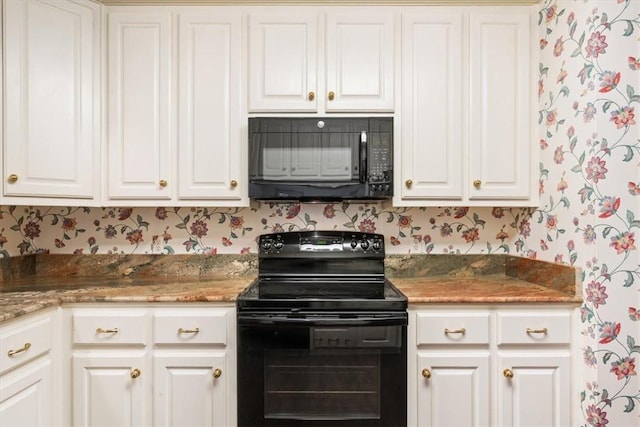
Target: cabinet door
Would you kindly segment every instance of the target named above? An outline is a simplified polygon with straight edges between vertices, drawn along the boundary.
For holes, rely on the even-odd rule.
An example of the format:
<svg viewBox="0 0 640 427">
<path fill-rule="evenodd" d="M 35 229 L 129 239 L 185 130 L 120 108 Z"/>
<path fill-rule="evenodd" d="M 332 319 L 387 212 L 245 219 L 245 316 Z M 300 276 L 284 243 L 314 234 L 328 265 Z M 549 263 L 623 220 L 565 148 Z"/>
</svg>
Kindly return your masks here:
<svg viewBox="0 0 640 427">
<path fill-rule="evenodd" d="M 270 111 L 299 111 L 316 112 L 318 106 L 317 67 L 318 45 L 318 16 L 315 12 L 297 11 L 288 11 L 281 9 L 276 13 L 261 11 L 249 14 L 249 112 Z"/>
<path fill-rule="evenodd" d="M 149 399 L 145 397 L 151 394 L 151 373 L 145 369 L 143 355 L 137 356 L 127 352 L 127 354 L 115 353 L 104 353 L 100 356 L 85 354 L 75 354 L 72 359 L 73 391 L 73 425 L 80 426 L 132 426 L 149 425 L 149 418 L 146 413 L 149 409 Z"/>
<path fill-rule="evenodd" d="M 128 199 L 142 199 L 165 200 L 171 199 L 175 187 L 172 157 L 172 112 L 170 107 L 171 97 L 171 16 L 169 12 L 158 12 L 136 13 L 116 12 L 108 14 L 108 183 L 107 197 L 111 200 Z"/>
<path fill-rule="evenodd" d="M 480 426 L 489 425 L 489 414 L 490 394 L 489 375 L 490 357 L 488 353 L 481 353 L 464 352 L 458 349 L 454 352 L 448 353 L 436 353 L 418 352 L 417 372 L 419 376 L 417 393 L 418 425 L 422 427 L 437 426 L 437 427 Z"/>
<path fill-rule="evenodd" d="M 421 14 L 404 14 L 402 25 L 403 30 L 402 69 L 402 130 L 400 188 L 396 193 L 405 201 L 431 199 L 460 201 L 463 196 L 462 186 L 463 174 L 462 148 L 463 140 L 462 130 L 466 122 L 463 108 L 462 87 L 463 82 L 462 63 L 462 13 L 431 12 Z"/>
<path fill-rule="evenodd" d="M 178 200 L 219 199 L 237 203 L 245 192 L 243 165 L 245 161 L 245 136 L 241 132 L 240 84 L 241 80 L 241 14 L 219 12 L 214 14 L 180 14 L 179 25 L 179 86 L 178 189 Z"/>
<path fill-rule="evenodd" d="M 154 360 L 154 415 L 153 424 L 159 426 L 217 426 L 224 427 L 228 426 L 227 405 L 227 380 L 230 374 L 227 369 L 225 354 L 221 353 L 201 355 L 197 356 L 184 354 L 177 356 L 155 355 Z"/>
<path fill-rule="evenodd" d="M 395 14 L 391 9 L 374 13 L 359 9 L 351 11 L 332 11 L 326 14 L 326 87 L 325 94 L 326 112 L 339 111 L 394 111 L 394 74 Z"/>
<path fill-rule="evenodd" d="M 532 355 L 530 351 L 526 354 L 515 355 L 499 354 L 498 359 L 498 401 L 498 416 L 497 425 L 504 426 L 558 427 L 571 425 L 570 420 L 571 402 L 570 393 L 570 355 L 568 351 L 564 353 L 552 353 Z"/>
<path fill-rule="evenodd" d="M 530 162 L 533 143 L 531 128 L 532 119 L 531 106 L 533 97 L 531 53 L 534 49 L 531 44 L 531 9 L 527 7 L 515 8 L 500 8 L 497 12 L 476 10 L 470 13 L 470 85 L 469 182 L 469 200 L 486 199 L 528 199 L 531 194 L 531 171 Z"/>
<path fill-rule="evenodd" d="M 0 377 L 0 425 L 4 427 L 19 426 L 44 427 L 53 425 L 52 413 L 51 378 L 51 361 L 48 356 Z"/>
<path fill-rule="evenodd" d="M 99 141 L 100 7 L 90 1 L 81 3 L 63 0 L 6 0 L 4 21 L 5 65 L 5 97 L 4 102 L 5 122 L 3 195 L 9 197 L 54 197 L 52 204 L 69 203 L 60 198 L 92 200 L 97 198 L 99 178 Z M 9 199 L 13 203 L 21 199 Z"/>
</svg>

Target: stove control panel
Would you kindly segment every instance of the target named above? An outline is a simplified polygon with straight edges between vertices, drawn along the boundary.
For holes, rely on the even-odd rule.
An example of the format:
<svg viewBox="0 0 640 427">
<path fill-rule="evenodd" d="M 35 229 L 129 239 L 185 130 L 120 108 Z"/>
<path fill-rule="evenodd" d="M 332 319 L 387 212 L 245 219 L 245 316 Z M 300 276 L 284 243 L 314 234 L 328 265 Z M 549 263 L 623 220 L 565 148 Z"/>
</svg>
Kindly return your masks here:
<svg viewBox="0 0 640 427">
<path fill-rule="evenodd" d="M 384 235 L 372 233 L 329 231 L 302 231 L 300 232 L 289 232 L 265 234 L 259 237 L 258 246 L 260 256 L 297 256 L 324 254 L 331 254 L 338 257 L 345 257 L 362 255 L 375 256 L 384 256 Z"/>
</svg>

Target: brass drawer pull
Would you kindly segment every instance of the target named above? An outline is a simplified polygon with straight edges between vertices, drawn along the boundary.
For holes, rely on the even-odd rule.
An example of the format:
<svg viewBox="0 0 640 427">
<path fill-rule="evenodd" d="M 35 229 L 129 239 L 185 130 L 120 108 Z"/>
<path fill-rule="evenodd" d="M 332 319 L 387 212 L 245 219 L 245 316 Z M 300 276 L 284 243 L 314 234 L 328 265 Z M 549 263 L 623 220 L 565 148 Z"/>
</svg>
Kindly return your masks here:
<svg viewBox="0 0 640 427">
<path fill-rule="evenodd" d="M 503 372 L 504 377 L 508 379 L 512 379 L 514 376 L 514 372 L 510 369 L 506 368 L 508 369 L 504 369 Z"/>
<path fill-rule="evenodd" d="M 464 328 L 457 329 L 455 330 L 451 330 L 447 328 L 445 328 L 444 332 L 446 335 L 451 334 L 460 334 L 464 335 L 466 333 L 466 329 Z"/>
<path fill-rule="evenodd" d="M 137 368 L 133 370 L 130 375 L 132 379 L 138 378 L 141 374 L 141 373 L 140 369 Z"/>
<path fill-rule="evenodd" d="M 218 368 L 215 368 L 213 372 L 213 377 L 217 379 L 218 378 L 220 378 L 222 374 L 222 370 Z"/>
<path fill-rule="evenodd" d="M 331 101 L 335 99 L 335 93 L 332 91 L 331 90 L 328 94 L 328 99 Z"/>
<path fill-rule="evenodd" d="M 16 174 L 10 174 L 7 180 L 8 180 L 8 182 L 13 184 L 14 183 L 18 181 L 18 175 Z"/>
<path fill-rule="evenodd" d="M 428 379 L 430 379 L 432 374 L 430 370 L 426 368 L 425 367 L 422 371 L 422 374 L 423 378 Z"/>
<path fill-rule="evenodd" d="M 109 329 L 97 328 L 96 331 L 96 333 L 101 334 L 117 334 L 119 330 L 118 329 L 118 328 Z"/>
<path fill-rule="evenodd" d="M 528 328 L 526 330 L 527 335 L 528 334 L 547 334 L 548 330 L 547 328 L 536 329 Z"/>
<path fill-rule="evenodd" d="M 19 349 L 15 350 L 9 350 L 7 354 L 8 354 L 9 357 L 11 357 L 15 355 L 26 351 L 31 347 L 31 343 L 27 342 L 28 343 L 25 343 L 23 347 Z"/>
<path fill-rule="evenodd" d="M 199 328 L 195 327 L 197 328 L 191 329 L 187 329 L 179 328 L 178 331 L 179 334 L 195 334 L 199 333 Z"/>
<path fill-rule="evenodd" d="M 308 93 L 308 99 L 309 101 L 313 101 L 315 98 L 315 93 L 312 91 Z"/>
<path fill-rule="evenodd" d="M 473 185 L 476 189 L 480 189 L 481 185 L 481 181 L 476 179 L 476 180 L 473 181 Z"/>
</svg>

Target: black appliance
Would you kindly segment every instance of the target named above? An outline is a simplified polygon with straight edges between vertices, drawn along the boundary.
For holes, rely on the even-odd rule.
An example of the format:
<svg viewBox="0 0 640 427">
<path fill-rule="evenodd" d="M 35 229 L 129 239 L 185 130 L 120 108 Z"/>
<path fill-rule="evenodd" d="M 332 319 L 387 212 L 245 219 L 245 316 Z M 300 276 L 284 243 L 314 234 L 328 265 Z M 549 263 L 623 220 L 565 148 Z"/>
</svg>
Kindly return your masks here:
<svg viewBox="0 0 640 427">
<path fill-rule="evenodd" d="M 384 277 L 384 237 L 380 234 L 333 231 L 304 231 L 267 234 L 259 237 L 259 277 L 237 298 L 238 426 L 277 426 L 344 427 L 407 426 L 407 298 Z"/>
<path fill-rule="evenodd" d="M 312 201 L 374 200 L 386 199 L 393 196 L 393 117 L 333 118 L 306 118 L 256 117 L 249 119 L 249 197 L 253 199 L 274 201 L 283 200 Z"/>
</svg>

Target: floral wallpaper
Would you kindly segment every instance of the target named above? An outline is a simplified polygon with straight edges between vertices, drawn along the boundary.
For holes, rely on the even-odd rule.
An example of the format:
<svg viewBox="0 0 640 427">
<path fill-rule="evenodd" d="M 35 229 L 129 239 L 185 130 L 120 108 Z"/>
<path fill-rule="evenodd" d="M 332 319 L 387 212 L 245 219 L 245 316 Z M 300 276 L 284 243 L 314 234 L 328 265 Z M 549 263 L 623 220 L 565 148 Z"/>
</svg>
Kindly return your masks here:
<svg viewBox="0 0 640 427">
<path fill-rule="evenodd" d="M 640 381 L 638 359 L 640 352 L 640 253 L 637 240 L 640 224 L 640 126 L 638 112 L 640 105 L 640 0 L 544 0 L 538 5 L 538 113 L 540 158 L 539 177 L 540 207 L 532 210 L 514 208 L 395 208 L 379 204 L 271 204 L 258 208 L 133 208 L 31 207 L 0 206 L 0 258 L 35 253 L 238 253 L 255 252 L 257 235 L 280 230 L 317 229 L 358 230 L 386 234 L 388 253 L 506 253 L 574 265 L 582 269 L 584 303 L 580 309 L 580 368 L 576 374 L 580 389 L 573 412 L 580 414 L 573 424 L 583 426 L 640 426 Z"/>
</svg>

